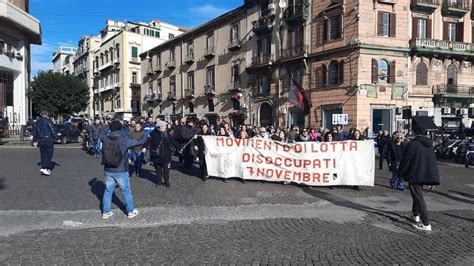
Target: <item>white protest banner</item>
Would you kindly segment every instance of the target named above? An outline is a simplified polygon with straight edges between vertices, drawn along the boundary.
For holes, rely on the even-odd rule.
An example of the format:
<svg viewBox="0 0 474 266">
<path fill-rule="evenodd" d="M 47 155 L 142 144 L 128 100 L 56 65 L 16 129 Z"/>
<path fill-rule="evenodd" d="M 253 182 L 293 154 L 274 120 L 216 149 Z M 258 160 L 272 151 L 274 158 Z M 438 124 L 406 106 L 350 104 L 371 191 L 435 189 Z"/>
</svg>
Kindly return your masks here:
<svg viewBox="0 0 474 266">
<path fill-rule="evenodd" d="M 227 137 L 202 136 L 206 147 L 205 153 L 207 168 L 209 175 L 224 178 L 237 177 L 252 180 L 261 180 L 277 182 L 287 181 L 317 186 L 333 186 L 337 185 L 362 186 L 374 186 L 374 167 L 375 157 L 373 141 L 308 142 L 303 142 L 292 144 L 288 144 L 260 138 L 246 139 L 238 139 Z"/>
</svg>

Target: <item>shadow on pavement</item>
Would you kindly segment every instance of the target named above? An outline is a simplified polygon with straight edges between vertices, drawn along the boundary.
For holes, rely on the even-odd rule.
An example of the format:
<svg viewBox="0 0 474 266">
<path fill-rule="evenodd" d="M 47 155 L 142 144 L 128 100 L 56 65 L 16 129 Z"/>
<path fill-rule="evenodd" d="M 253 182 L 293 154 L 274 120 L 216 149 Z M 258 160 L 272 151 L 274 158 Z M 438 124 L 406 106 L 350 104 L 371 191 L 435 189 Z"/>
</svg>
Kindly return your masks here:
<svg viewBox="0 0 474 266">
<path fill-rule="evenodd" d="M 434 191 L 429 192 L 432 193 L 443 196 L 452 200 L 457 201 L 464 203 L 474 204 L 474 200 L 471 200 L 458 197 L 451 194 L 446 193 L 434 190 Z M 463 196 L 471 198 L 474 197 L 471 195 L 466 193 L 456 192 L 454 192 Z M 468 196 L 465 196 L 466 195 Z"/>
<path fill-rule="evenodd" d="M 88 183 L 91 188 L 91 192 L 96 196 L 99 201 L 100 204 L 99 207 L 102 212 L 103 206 L 102 199 L 104 194 L 105 188 L 105 184 L 101 181 L 97 180 L 97 178 L 93 178 L 93 179 L 88 182 Z M 123 202 L 116 196 L 115 191 L 112 196 L 112 203 L 119 207 L 119 209 L 123 211 L 124 214 L 127 214 L 126 208 Z"/>
<path fill-rule="evenodd" d="M 448 213 L 441 212 L 443 213 L 441 214 L 445 214 L 444 215 L 459 219 L 474 223 L 474 219 L 462 217 L 460 216 Z"/>
<path fill-rule="evenodd" d="M 388 219 L 394 222 L 405 225 L 406 223 L 403 221 L 412 222 L 412 219 L 394 212 L 377 209 L 361 204 L 350 201 L 335 195 L 331 194 L 318 190 L 314 190 L 309 187 L 303 187 L 302 191 L 316 198 L 322 199 L 327 201 L 335 205 L 343 207 L 350 208 L 356 210 L 374 214 Z M 338 186 L 333 189 L 340 189 Z M 399 217 L 400 219 L 395 218 Z"/>
<path fill-rule="evenodd" d="M 474 195 L 472 194 L 461 192 L 457 191 L 449 190 L 451 192 L 456 193 L 465 197 L 474 199 Z"/>
<path fill-rule="evenodd" d="M 56 166 L 60 167 L 61 165 L 56 162 L 52 161 L 51 162 L 51 166 L 50 170 L 54 170 L 56 167 Z M 37 166 L 41 166 L 41 162 L 39 162 L 38 161 Z"/>
<path fill-rule="evenodd" d="M 6 187 L 4 184 L 4 179 L 2 178 L 0 178 L 0 190 L 4 190 Z"/>
</svg>

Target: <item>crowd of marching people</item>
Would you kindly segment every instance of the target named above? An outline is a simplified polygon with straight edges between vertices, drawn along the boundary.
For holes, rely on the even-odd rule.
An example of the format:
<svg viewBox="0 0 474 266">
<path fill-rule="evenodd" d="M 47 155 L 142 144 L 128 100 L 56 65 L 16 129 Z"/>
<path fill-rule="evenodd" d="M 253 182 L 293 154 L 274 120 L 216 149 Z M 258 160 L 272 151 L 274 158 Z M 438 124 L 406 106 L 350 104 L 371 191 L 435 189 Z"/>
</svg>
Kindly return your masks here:
<svg viewBox="0 0 474 266">
<path fill-rule="evenodd" d="M 157 184 L 170 187 L 170 171 L 173 152 L 178 156 L 182 169 L 192 175 L 194 161 L 198 160 L 201 172 L 201 178 L 205 183 L 209 177 L 206 166 L 204 142 L 202 136 L 211 135 L 244 139 L 257 138 L 269 139 L 285 143 L 306 142 L 326 142 L 351 140 L 360 141 L 367 137 L 367 130 L 350 129 L 347 133 L 340 124 L 329 129 L 302 128 L 295 125 L 290 128 L 266 127 L 255 127 L 251 125 L 232 126 L 221 117 L 216 125 L 210 125 L 203 121 L 196 121 L 184 118 L 168 123 L 158 118 L 150 117 L 146 119 L 140 118 L 128 121 L 121 119 L 102 119 L 96 118 L 91 122 L 84 120 L 78 125 L 90 141 L 91 151 L 94 156 L 103 160 L 105 191 L 103 197 L 102 218 L 107 219 L 113 215 L 111 208 L 112 195 L 118 184 L 123 194 L 128 218 L 134 218 L 139 212 L 135 209 L 130 184 L 130 175 L 142 176 L 143 163 L 151 162 L 155 169 Z M 409 134 L 405 134 L 402 128 L 390 135 L 386 130 L 379 134 L 376 140 L 380 156 L 378 168 L 382 169 L 386 160 L 391 173 L 390 186 L 402 190 L 406 187 L 402 181 L 408 181 L 413 201 L 412 210 L 417 229 L 431 231 L 427 210 L 422 193 L 423 184 L 431 189 L 440 184 L 432 140 L 426 136 L 428 130 L 418 125 Z M 33 146 L 40 148 L 41 160 L 41 174 L 51 175 L 51 161 L 54 150 L 53 146 L 55 134 L 52 121 L 48 117 L 48 112 L 42 112 L 41 117 L 34 123 Z M 130 163 L 133 167 L 130 173 Z"/>
</svg>

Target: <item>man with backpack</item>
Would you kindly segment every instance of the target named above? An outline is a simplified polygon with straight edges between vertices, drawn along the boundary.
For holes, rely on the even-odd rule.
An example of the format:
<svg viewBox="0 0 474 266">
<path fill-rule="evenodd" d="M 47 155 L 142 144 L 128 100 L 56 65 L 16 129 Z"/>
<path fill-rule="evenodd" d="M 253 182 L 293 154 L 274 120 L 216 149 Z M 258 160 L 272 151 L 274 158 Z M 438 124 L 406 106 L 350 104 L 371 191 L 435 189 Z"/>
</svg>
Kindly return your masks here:
<svg viewBox="0 0 474 266">
<path fill-rule="evenodd" d="M 56 134 L 54 130 L 53 123 L 48 117 L 48 112 L 42 110 L 41 117 L 35 123 L 34 127 L 33 140 L 33 147 L 39 147 L 40 151 L 41 162 L 41 166 L 40 173 L 43 175 L 50 176 L 53 168 L 52 161 L 54 150 L 54 142 Z"/>
<path fill-rule="evenodd" d="M 102 149 L 102 162 L 104 166 L 104 179 L 106 187 L 103 197 L 103 209 L 102 218 L 106 219 L 112 217 L 111 206 L 112 196 L 116 186 L 118 184 L 123 194 L 126 208 L 128 214 L 128 218 L 132 218 L 138 215 L 138 211 L 134 207 L 133 197 L 130 186 L 130 178 L 128 170 L 128 150 L 133 147 L 143 145 L 147 140 L 147 135 L 145 134 L 139 139 L 134 139 L 129 136 L 129 132 L 130 130 L 128 126 L 124 127 L 120 121 L 114 120 L 109 126 L 107 131 L 103 130 L 100 137 L 103 144 Z"/>
</svg>

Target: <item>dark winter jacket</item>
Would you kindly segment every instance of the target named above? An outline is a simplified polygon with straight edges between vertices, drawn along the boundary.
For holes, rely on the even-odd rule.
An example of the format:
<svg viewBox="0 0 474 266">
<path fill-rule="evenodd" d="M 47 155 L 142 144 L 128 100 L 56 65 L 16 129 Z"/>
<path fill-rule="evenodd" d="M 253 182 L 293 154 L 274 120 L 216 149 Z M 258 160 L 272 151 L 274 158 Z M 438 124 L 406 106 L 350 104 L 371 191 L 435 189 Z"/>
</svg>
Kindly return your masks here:
<svg viewBox="0 0 474 266">
<path fill-rule="evenodd" d="M 425 136 L 416 136 L 406 147 L 404 150 L 402 159 L 398 171 L 398 176 L 413 184 L 428 185 L 439 185 L 440 181 L 434 148 L 433 147 L 433 141 Z"/>
<path fill-rule="evenodd" d="M 48 118 L 44 117 L 42 117 L 36 121 L 34 127 L 33 137 L 33 141 L 50 140 L 54 140 L 55 138 L 56 133 L 55 133 L 52 121 Z"/>
<path fill-rule="evenodd" d="M 390 142 L 388 146 L 388 151 L 387 156 L 388 154 L 388 160 L 392 166 L 395 166 L 397 162 L 401 162 L 403 155 L 404 148 L 405 148 L 407 144 L 404 142 L 403 142 L 399 145 L 393 142 Z"/>
<path fill-rule="evenodd" d="M 163 164 L 167 164 L 171 162 L 172 158 L 171 140 L 168 132 L 162 132 L 155 128 L 150 134 L 150 138 L 144 146 L 150 149 L 150 156 L 153 163 Z"/>
<path fill-rule="evenodd" d="M 388 146 L 391 141 L 390 135 L 389 137 L 388 135 L 386 136 L 380 135 L 377 139 L 377 145 L 379 153 L 380 154 L 386 155 L 388 151 Z"/>
<path fill-rule="evenodd" d="M 122 153 L 122 158 L 121 162 L 119 166 L 115 168 L 109 168 L 104 166 L 104 171 L 109 172 L 117 173 L 121 173 L 128 172 L 128 158 L 127 154 L 129 149 L 133 147 L 142 145 L 147 141 L 147 137 L 145 133 L 141 139 L 134 139 L 129 136 L 129 128 L 125 126 L 122 130 L 112 131 L 108 132 L 103 129 L 100 136 L 102 143 L 105 143 L 109 137 L 114 138 L 120 138 L 119 143 L 120 149 Z"/>
<path fill-rule="evenodd" d="M 209 131 L 206 133 L 201 132 L 199 137 L 198 138 L 194 140 L 194 145 L 198 147 L 197 156 L 198 158 L 203 159 L 205 158 L 205 144 L 203 138 L 200 136 L 208 136 L 212 135 Z"/>
<path fill-rule="evenodd" d="M 102 130 L 102 125 L 99 124 L 99 125 L 94 124 L 89 127 L 89 132 L 91 139 L 95 140 L 99 138 Z"/>
</svg>

